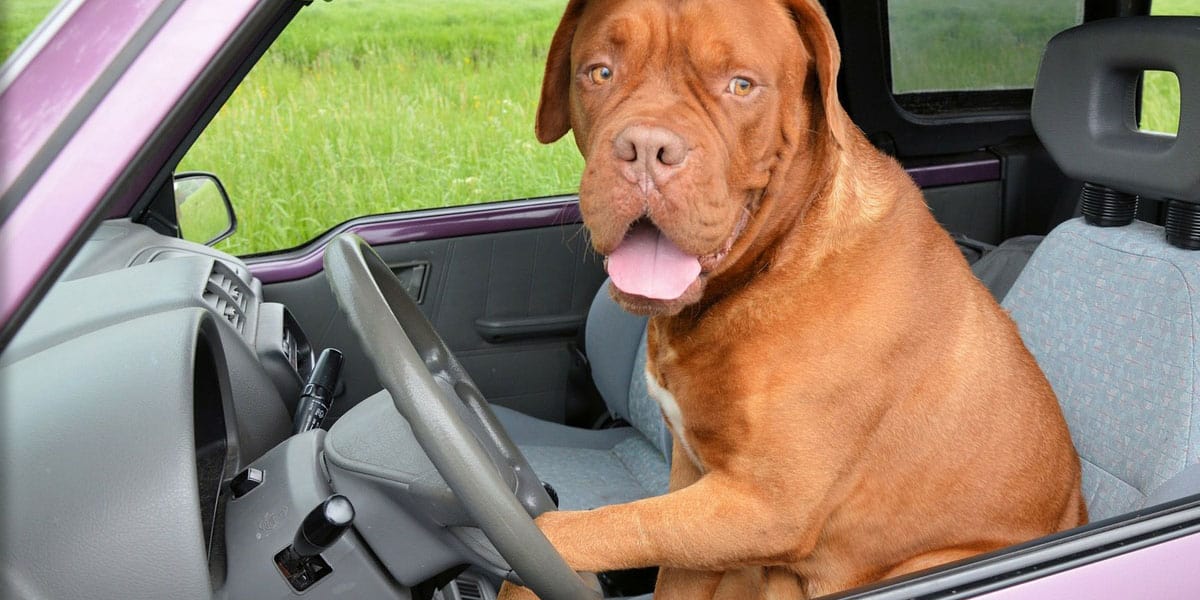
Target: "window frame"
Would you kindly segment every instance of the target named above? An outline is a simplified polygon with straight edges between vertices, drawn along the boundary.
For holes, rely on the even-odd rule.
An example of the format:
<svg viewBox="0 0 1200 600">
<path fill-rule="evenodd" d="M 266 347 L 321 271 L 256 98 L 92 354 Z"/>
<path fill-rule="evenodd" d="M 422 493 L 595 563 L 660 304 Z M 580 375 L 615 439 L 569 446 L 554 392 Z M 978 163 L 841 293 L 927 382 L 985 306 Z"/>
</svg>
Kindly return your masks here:
<svg viewBox="0 0 1200 600">
<path fill-rule="evenodd" d="M 843 53 L 841 88 L 841 98 L 850 116 L 876 145 L 885 151 L 902 158 L 963 153 L 998 144 L 1010 139 L 1034 135 L 1029 115 L 1030 89 L 975 91 L 931 92 L 899 95 L 892 93 L 891 48 L 886 0 L 864 3 L 826 2 L 827 10 L 839 36 Z M 1110 17 L 1148 14 L 1150 0 L 1085 0 L 1083 23 Z M 924 106 L 931 110 L 915 112 Z"/>
</svg>

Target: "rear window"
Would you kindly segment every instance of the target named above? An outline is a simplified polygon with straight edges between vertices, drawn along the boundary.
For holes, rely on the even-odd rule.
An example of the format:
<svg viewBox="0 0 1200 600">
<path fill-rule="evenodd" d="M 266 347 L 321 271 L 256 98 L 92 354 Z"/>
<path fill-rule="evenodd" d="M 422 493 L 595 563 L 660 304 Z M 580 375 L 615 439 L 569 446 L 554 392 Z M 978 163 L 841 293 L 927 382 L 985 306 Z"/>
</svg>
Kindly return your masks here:
<svg viewBox="0 0 1200 600">
<path fill-rule="evenodd" d="M 886 4 L 890 47 L 891 89 L 900 105 L 915 113 L 936 113 L 951 110 L 1026 109 L 1045 44 L 1058 32 L 1082 23 L 1084 13 L 1084 0 L 959 0 L 951 3 L 941 0 L 891 0 Z"/>
</svg>

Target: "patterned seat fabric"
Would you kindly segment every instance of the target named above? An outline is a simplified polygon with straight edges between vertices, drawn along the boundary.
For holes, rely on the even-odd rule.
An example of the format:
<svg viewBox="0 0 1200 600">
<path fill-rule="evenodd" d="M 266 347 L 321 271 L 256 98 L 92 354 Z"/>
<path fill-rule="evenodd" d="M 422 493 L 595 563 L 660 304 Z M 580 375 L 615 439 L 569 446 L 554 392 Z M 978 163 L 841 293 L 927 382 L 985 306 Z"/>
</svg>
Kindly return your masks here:
<svg viewBox="0 0 1200 600">
<path fill-rule="evenodd" d="M 1200 396 L 1197 389 L 1198 371 L 1197 337 L 1200 333 L 1200 254 L 1167 245 L 1162 228 L 1141 222 L 1114 228 L 1093 227 L 1076 218 L 1059 226 L 1042 243 L 1004 300 L 1028 346 L 1047 376 L 1058 397 L 1083 464 L 1083 489 L 1092 521 L 1200 491 Z"/>
<path fill-rule="evenodd" d="M 551 484 L 559 494 L 561 509 L 577 510 L 630 501 L 666 493 L 668 481 L 671 439 L 659 408 L 647 393 L 644 375 L 646 356 L 645 342 L 646 319 L 625 313 L 609 297 L 606 282 L 597 294 L 588 315 L 586 330 L 586 341 L 594 381 L 612 414 L 629 422 L 633 426 L 602 430 L 586 430 L 544 421 L 501 407 L 493 407 L 498 417 L 541 479 Z"/>
</svg>

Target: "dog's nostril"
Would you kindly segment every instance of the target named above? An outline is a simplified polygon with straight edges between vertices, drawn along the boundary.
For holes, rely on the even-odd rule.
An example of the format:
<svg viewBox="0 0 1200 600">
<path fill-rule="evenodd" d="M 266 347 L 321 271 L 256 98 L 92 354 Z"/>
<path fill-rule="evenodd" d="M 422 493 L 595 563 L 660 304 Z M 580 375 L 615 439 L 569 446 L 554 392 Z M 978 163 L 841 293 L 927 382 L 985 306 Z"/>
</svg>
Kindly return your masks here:
<svg viewBox="0 0 1200 600">
<path fill-rule="evenodd" d="M 614 142 L 614 154 L 616 158 L 629 162 L 633 162 L 637 160 L 638 156 L 637 147 L 635 143 L 626 136 L 621 136 Z"/>
<path fill-rule="evenodd" d="M 676 166 L 682 163 L 687 154 L 687 149 L 681 140 L 673 140 L 660 148 L 657 154 L 657 158 L 658 162 L 666 166 Z"/>
</svg>

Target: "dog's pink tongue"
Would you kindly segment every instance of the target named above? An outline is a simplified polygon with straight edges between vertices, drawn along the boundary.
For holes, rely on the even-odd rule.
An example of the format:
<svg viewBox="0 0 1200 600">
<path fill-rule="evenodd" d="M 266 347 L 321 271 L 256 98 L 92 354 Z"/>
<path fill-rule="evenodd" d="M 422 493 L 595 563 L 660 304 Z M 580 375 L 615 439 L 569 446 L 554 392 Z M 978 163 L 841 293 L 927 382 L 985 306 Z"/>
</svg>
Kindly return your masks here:
<svg viewBox="0 0 1200 600">
<path fill-rule="evenodd" d="M 649 223 L 639 223 L 632 228 L 618 247 L 608 256 L 607 271 L 616 287 L 626 293 L 661 300 L 672 300 L 681 296 L 700 274 L 701 267 L 697 257 L 687 254 Z"/>
</svg>

